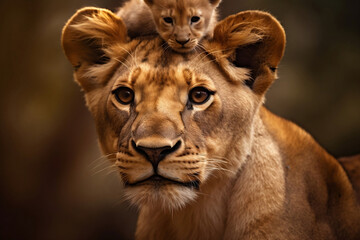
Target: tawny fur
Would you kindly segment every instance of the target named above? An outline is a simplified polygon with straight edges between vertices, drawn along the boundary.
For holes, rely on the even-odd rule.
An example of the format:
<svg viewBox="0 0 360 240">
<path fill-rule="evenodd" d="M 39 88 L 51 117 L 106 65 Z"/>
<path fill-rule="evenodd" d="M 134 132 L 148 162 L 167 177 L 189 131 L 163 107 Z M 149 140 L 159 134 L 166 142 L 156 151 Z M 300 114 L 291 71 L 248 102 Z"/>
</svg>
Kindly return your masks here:
<svg viewBox="0 0 360 240">
<path fill-rule="evenodd" d="M 283 55 L 285 44 L 285 33 L 279 22 L 268 13 L 257 11 L 246 11 L 226 18 L 215 27 L 213 40 L 204 40 L 202 49 L 185 54 L 167 51 L 158 37 L 140 38 L 127 41 L 126 28 L 120 18 L 103 9 L 87 8 L 78 11 L 63 29 L 62 44 L 66 55 L 75 69 L 74 77 L 84 90 L 87 104 L 95 120 L 101 148 L 104 154 L 108 154 L 118 168 L 123 182 L 126 186 L 125 193 L 131 202 L 140 208 L 135 239 L 302 239 L 348 239 L 360 239 L 360 210 L 353 187 L 339 162 L 318 145 L 310 135 L 294 124 L 273 114 L 263 107 L 265 93 L 276 77 L 276 69 Z M 155 168 L 148 158 L 136 150 L 138 144 L 153 149 L 165 146 L 179 146 L 157 164 L 157 174 L 171 181 L 147 179 L 155 173 Z M 190 90 L 200 86 L 213 92 L 206 102 L 196 105 L 190 103 Z M 134 98 L 130 104 L 119 103 L 116 93 L 120 86 L 133 90 Z"/>
<path fill-rule="evenodd" d="M 355 190 L 356 190 L 358 201 L 360 201 L 360 156 L 359 154 L 354 156 L 343 157 L 338 159 L 340 163 L 344 168 L 348 174 L 348 175 Z"/>
<path fill-rule="evenodd" d="M 126 25 L 128 34 L 131 38 L 147 35 L 152 35 L 158 33 L 165 42 L 174 50 L 178 52 L 188 52 L 193 50 L 200 42 L 204 38 L 210 38 L 213 34 L 213 30 L 217 20 L 217 7 L 221 0 L 131 0 L 127 2 L 118 10 L 117 15 L 123 19 Z M 166 22 L 163 18 L 169 18 L 172 22 Z M 198 17 L 194 23 L 192 17 Z"/>
</svg>

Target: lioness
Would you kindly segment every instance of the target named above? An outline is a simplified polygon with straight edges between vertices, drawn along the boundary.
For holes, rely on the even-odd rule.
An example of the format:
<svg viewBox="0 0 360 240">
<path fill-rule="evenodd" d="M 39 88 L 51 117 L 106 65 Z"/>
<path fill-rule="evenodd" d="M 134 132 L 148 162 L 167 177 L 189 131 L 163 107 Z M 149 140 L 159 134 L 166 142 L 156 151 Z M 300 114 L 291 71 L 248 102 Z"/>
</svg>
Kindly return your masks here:
<svg viewBox="0 0 360 240">
<path fill-rule="evenodd" d="M 245 11 L 228 17 L 216 25 L 214 32 L 214 38 L 203 42 L 204 49 L 184 54 L 178 53 L 164 47 L 162 39 L 156 36 L 129 40 L 123 21 L 107 9 L 85 8 L 78 11 L 68 22 L 63 30 L 62 43 L 66 55 L 74 68 L 74 77 L 84 91 L 87 105 L 95 120 L 101 149 L 117 166 L 125 187 L 125 195 L 140 209 L 136 235 L 137 239 L 345 239 L 360 239 L 360 208 L 349 180 L 340 164 L 313 140 L 310 135 L 296 125 L 273 114 L 263 107 L 265 93 L 276 77 L 277 67 L 283 55 L 285 44 L 285 33 L 278 21 L 268 13 L 257 11 Z"/>
</svg>

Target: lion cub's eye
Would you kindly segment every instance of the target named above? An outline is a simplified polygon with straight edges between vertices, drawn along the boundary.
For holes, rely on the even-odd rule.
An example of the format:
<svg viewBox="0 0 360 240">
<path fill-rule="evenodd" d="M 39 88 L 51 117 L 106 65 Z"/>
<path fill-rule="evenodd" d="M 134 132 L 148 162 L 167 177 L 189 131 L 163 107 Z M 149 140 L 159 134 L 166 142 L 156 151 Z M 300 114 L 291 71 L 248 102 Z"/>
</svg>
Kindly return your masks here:
<svg viewBox="0 0 360 240">
<path fill-rule="evenodd" d="M 203 104 L 209 100 L 211 94 L 214 94 L 207 89 L 203 87 L 196 87 L 190 91 L 189 95 L 189 99 L 192 103 L 197 104 Z"/>
<path fill-rule="evenodd" d="M 166 23 L 171 24 L 173 23 L 173 19 L 170 17 L 164 17 L 163 19 Z"/>
<path fill-rule="evenodd" d="M 194 23 L 198 22 L 200 19 L 200 17 L 198 16 L 194 16 L 191 18 L 191 22 Z"/>
<path fill-rule="evenodd" d="M 114 94 L 117 101 L 122 104 L 129 104 L 133 101 L 134 97 L 134 91 L 127 87 L 120 87 L 116 89 L 112 92 Z"/>
</svg>

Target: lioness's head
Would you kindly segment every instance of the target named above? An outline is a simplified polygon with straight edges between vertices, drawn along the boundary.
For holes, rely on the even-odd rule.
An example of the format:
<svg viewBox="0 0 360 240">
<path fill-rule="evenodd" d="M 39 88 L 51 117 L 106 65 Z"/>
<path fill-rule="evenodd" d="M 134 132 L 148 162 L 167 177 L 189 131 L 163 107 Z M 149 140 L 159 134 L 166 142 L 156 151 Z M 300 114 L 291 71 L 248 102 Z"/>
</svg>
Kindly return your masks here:
<svg viewBox="0 0 360 240">
<path fill-rule="evenodd" d="M 69 21 L 63 31 L 62 42 L 65 53 L 75 69 L 75 78 L 85 92 L 86 102 L 96 122 L 100 145 L 104 154 L 114 160 L 126 188 L 126 194 L 133 203 L 143 205 L 150 204 L 172 209 L 180 207 L 196 198 L 199 193 L 224 177 L 233 176 L 243 163 L 250 152 L 253 133 L 252 129 L 259 107 L 263 101 L 265 92 L 275 78 L 276 69 L 284 50 L 285 39 L 283 30 L 277 21 L 267 13 L 252 11 L 243 12 L 229 17 L 218 24 L 214 32 L 214 40 L 204 42 L 205 49 L 195 53 L 181 54 L 164 50 L 160 38 L 135 39 L 129 42 L 123 21 L 108 10 L 95 8 L 85 8 L 78 11 Z"/>
</svg>

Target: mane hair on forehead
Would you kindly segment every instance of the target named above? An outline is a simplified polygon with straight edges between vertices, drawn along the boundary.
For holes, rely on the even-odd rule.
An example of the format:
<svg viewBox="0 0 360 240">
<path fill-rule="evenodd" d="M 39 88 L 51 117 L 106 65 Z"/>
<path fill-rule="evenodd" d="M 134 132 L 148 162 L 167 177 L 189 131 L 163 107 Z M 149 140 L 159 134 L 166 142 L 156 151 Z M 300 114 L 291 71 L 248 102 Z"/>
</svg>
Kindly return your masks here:
<svg viewBox="0 0 360 240">
<path fill-rule="evenodd" d="M 204 0 L 176 0 L 176 5 L 179 10 L 184 10 L 188 7 L 190 6 L 188 5 L 193 6 L 197 6 L 204 3 Z M 208 2 L 212 2 L 208 0 L 205 0 L 206 3 L 206 1 Z"/>
<path fill-rule="evenodd" d="M 177 11 L 178 10 L 181 14 L 185 9 L 187 7 L 185 1 L 187 0 L 176 0 Z"/>
<path fill-rule="evenodd" d="M 159 7 L 166 9 L 170 8 L 174 8 L 181 13 L 191 6 L 199 6 L 204 4 L 205 3 L 213 4 L 214 2 L 218 2 L 218 0 L 154 0 L 152 1 L 148 1 L 152 4 L 156 4 Z"/>
</svg>

